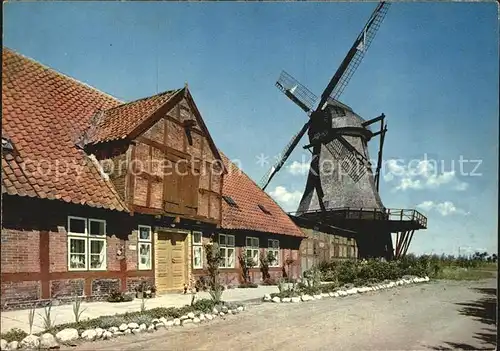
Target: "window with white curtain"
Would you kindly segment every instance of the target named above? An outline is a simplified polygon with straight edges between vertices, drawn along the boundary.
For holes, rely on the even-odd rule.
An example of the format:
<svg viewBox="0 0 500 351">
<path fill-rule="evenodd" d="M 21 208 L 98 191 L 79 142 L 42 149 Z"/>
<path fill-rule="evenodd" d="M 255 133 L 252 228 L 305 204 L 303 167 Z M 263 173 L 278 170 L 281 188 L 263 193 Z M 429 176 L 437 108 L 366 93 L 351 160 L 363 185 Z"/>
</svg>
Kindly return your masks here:
<svg viewBox="0 0 500 351">
<path fill-rule="evenodd" d="M 269 263 L 270 268 L 271 267 L 279 267 L 280 265 L 280 255 L 279 240 L 269 239 L 268 242 L 268 253 L 273 257 L 273 261 Z"/>
<path fill-rule="evenodd" d="M 202 269 L 203 267 L 203 249 L 202 238 L 202 234 L 203 233 L 194 231 L 192 234 L 192 249 L 193 265 L 193 269 Z"/>
<path fill-rule="evenodd" d="M 106 270 L 106 251 L 107 247 L 106 232 L 106 221 L 98 219 L 89 219 L 81 217 L 69 216 L 67 232 L 68 240 L 68 270 L 73 271 L 96 270 Z"/>
<path fill-rule="evenodd" d="M 223 259 L 220 265 L 221 268 L 235 268 L 235 235 L 219 234 L 219 250 Z"/>
<path fill-rule="evenodd" d="M 246 237 L 246 256 L 252 258 L 254 262 L 256 267 L 260 266 L 259 265 L 260 254 L 259 245 L 259 239 L 255 237 Z"/>
<path fill-rule="evenodd" d="M 138 266 L 139 270 L 148 270 L 152 269 L 152 227 L 144 225 L 138 225 Z"/>
</svg>

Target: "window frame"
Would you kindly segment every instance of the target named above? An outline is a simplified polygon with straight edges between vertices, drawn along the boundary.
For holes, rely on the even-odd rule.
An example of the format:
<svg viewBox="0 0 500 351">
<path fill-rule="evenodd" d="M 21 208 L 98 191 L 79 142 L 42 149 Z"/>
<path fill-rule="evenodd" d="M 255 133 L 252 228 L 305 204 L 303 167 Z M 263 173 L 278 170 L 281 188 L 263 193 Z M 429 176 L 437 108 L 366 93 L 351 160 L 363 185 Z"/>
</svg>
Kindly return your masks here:
<svg viewBox="0 0 500 351">
<path fill-rule="evenodd" d="M 260 267 L 260 242 L 259 238 L 250 236 L 246 236 L 245 241 L 245 253 L 248 257 L 248 255 L 247 251 L 250 250 L 252 255 L 251 254 L 252 259 L 254 256 L 253 254 L 255 250 L 257 253 L 257 257 L 255 261 L 254 259 L 255 264 L 254 268 L 256 268 Z M 249 238 L 251 242 L 251 246 L 248 246 L 248 240 Z M 253 240 L 256 240 L 257 244 L 256 246 L 252 245 L 254 244 Z"/>
<path fill-rule="evenodd" d="M 200 231 L 193 231 L 191 235 L 192 253 L 192 263 L 193 269 L 203 269 L 204 265 L 203 252 L 204 254 L 203 241 L 203 233 Z M 200 264 L 201 265 L 196 265 L 195 262 L 195 249 L 199 249 L 197 248 L 201 249 Z M 199 243 L 195 242 L 194 237 L 195 237 L 195 233 L 200 235 L 200 241 Z"/>
<path fill-rule="evenodd" d="M 88 238 L 81 235 L 79 236 L 72 236 L 68 235 L 67 238 L 67 263 L 68 271 L 87 271 L 88 269 L 89 264 L 88 259 Z M 84 242 L 84 246 L 85 250 L 84 255 L 83 253 L 85 260 L 85 267 L 81 268 L 72 268 L 71 265 L 71 239 L 75 240 L 79 240 Z M 79 255 L 83 255 L 81 254 L 76 254 Z"/>
<path fill-rule="evenodd" d="M 280 244 L 278 239 L 268 239 L 268 247 L 267 252 L 275 252 L 275 255 L 277 263 L 273 264 L 270 263 L 269 266 L 273 268 L 280 267 L 281 262 L 280 257 L 281 259 L 280 254 L 281 250 L 280 249 Z M 274 242 L 277 242 L 277 247 L 270 245 L 270 244 Z"/>
<path fill-rule="evenodd" d="M 67 235 L 70 236 L 75 236 L 86 237 L 88 233 L 88 227 L 87 218 L 75 216 L 68 216 L 67 222 L 68 220 L 67 227 Z M 71 232 L 70 224 L 71 220 L 71 219 L 82 220 L 85 222 L 85 229 L 84 233 Z"/>
<path fill-rule="evenodd" d="M 87 228 L 88 236 L 91 237 L 101 238 L 106 237 L 107 229 L 106 220 L 104 220 L 93 218 L 88 218 L 88 226 Z M 91 226 L 91 222 L 103 223 L 104 225 L 104 233 L 103 235 L 99 234 L 91 234 L 90 230 Z"/>
<path fill-rule="evenodd" d="M 99 237 L 97 238 L 93 236 L 88 238 L 88 270 L 93 271 L 103 271 L 107 270 L 107 239 L 105 238 Z M 92 268 L 91 265 L 91 261 L 92 255 L 99 255 L 95 253 L 92 253 L 92 248 L 91 243 L 93 242 L 104 242 L 102 250 L 104 250 L 104 258 L 102 262 L 102 268 Z"/>
<path fill-rule="evenodd" d="M 77 216 L 68 216 L 67 221 L 67 267 L 68 271 L 107 271 L 107 221 L 102 219 L 81 217 Z M 99 268 L 91 268 L 91 261 L 92 255 L 97 255 L 96 253 L 92 253 L 92 242 L 103 242 L 104 257 Z M 84 254 L 71 253 L 71 239 L 84 241 L 85 250 Z M 85 267 L 81 268 L 71 268 L 71 254 L 76 255 L 84 255 L 85 259 Z M 84 233 L 80 233 L 71 231 L 71 220 L 77 220 L 84 221 L 85 225 Z M 90 234 L 90 226 L 91 222 L 104 223 L 104 234 Z"/>
<path fill-rule="evenodd" d="M 218 242 L 219 252 L 223 248 L 225 253 L 224 256 L 224 267 L 219 267 L 222 269 L 234 269 L 236 265 L 236 252 L 235 235 L 219 233 L 218 236 Z M 229 263 L 228 249 L 232 249 L 233 251 L 233 258 L 232 262 L 233 262 L 231 266 L 229 266 L 228 261 Z M 227 237 L 232 237 L 233 244 L 228 246 L 227 241 Z M 226 238 L 224 245 L 221 245 L 221 237 L 223 236 Z"/>
<path fill-rule="evenodd" d="M 137 269 L 142 271 L 145 270 L 152 270 L 153 268 L 153 257 L 152 248 L 153 250 L 152 240 L 153 234 L 152 227 L 147 225 L 138 225 L 137 248 Z M 149 256 L 150 254 L 149 260 L 150 264 L 149 267 L 142 265 L 141 264 L 141 245 L 144 245 L 149 246 Z M 149 239 L 141 239 L 141 228 L 147 228 L 149 231 Z"/>
</svg>

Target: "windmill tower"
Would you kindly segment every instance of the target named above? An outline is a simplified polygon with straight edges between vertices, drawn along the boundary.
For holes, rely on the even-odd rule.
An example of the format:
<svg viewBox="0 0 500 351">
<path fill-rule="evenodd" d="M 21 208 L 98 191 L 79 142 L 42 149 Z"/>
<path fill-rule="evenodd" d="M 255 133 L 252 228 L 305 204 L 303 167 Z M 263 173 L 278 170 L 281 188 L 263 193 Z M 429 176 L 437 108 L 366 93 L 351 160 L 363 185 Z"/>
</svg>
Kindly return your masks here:
<svg viewBox="0 0 500 351">
<path fill-rule="evenodd" d="M 275 85 L 310 117 L 302 128 L 291 140 L 285 148 L 281 158 L 261 180 L 261 187 L 265 189 L 273 177 L 282 167 L 303 136 L 307 131 L 310 143 L 303 147 L 313 153 L 305 189 L 295 216 L 308 219 L 312 221 L 344 228 L 356 232 L 359 256 L 364 257 L 381 257 L 391 258 L 405 253 L 415 229 L 426 228 L 426 218 L 415 210 L 396 210 L 400 215 L 399 219 L 394 219 L 394 210 L 385 209 L 379 194 L 379 183 L 383 145 L 387 127 L 384 114 L 366 121 L 338 99 L 362 60 L 383 20 L 390 4 L 386 2 L 380 2 L 356 39 L 336 72 L 319 98 L 303 85 L 286 72 L 282 72 Z M 379 148 L 377 164 L 373 172 L 368 153 L 368 142 L 375 137 L 379 137 Z M 395 251 L 392 242 L 392 232 L 398 233 Z M 378 131 L 373 132 L 371 128 L 376 123 L 380 123 Z"/>
</svg>

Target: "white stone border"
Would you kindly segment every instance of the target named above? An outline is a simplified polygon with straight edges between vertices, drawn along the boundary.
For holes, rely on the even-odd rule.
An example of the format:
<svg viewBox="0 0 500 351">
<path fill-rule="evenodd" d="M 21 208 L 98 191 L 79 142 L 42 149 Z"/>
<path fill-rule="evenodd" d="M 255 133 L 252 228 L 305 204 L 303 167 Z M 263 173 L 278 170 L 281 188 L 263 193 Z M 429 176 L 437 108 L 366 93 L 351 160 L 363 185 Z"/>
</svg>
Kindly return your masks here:
<svg viewBox="0 0 500 351">
<path fill-rule="evenodd" d="M 198 324 L 211 321 L 218 317 L 240 313 L 246 310 L 245 305 L 240 305 L 232 310 L 225 306 L 220 307 L 220 311 L 214 307 L 211 313 L 202 313 L 196 314 L 191 312 L 178 318 L 169 318 L 164 317 L 157 319 L 153 319 L 149 326 L 132 322 L 127 324 L 126 323 L 106 329 L 98 328 L 92 329 L 88 329 L 79 334 L 77 329 L 71 328 L 64 329 L 58 332 L 55 336 L 49 333 L 45 333 L 39 337 L 32 334 L 24 338 L 21 342 L 13 341 L 9 343 L 2 338 L 0 348 L 1 350 L 34 349 L 51 349 L 59 347 L 59 343 L 69 345 L 74 345 L 79 340 L 88 341 L 107 340 L 124 335 L 131 334 L 137 334 L 145 332 L 152 332 L 162 329 L 169 329 L 176 326 L 186 326 L 189 324 Z"/>
<path fill-rule="evenodd" d="M 430 280 L 428 276 L 421 278 L 417 277 L 408 279 L 400 279 L 396 281 L 392 281 L 388 283 L 380 284 L 376 284 L 372 286 L 359 287 L 355 287 L 350 289 L 344 290 L 339 290 L 335 292 L 323 293 L 316 295 L 311 296 L 311 295 L 304 294 L 299 297 L 280 298 L 277 296 L 271 298 L 270 294 L 265 294 L 263 298 L 263 302 L 286 303 L 293 303 L 304 302 L 314 300 L 318 300 L 323 298 L 332 297 L 340 297 L 373 291 L 392 288 L 398 286 L 406 285 L 416 283 L 428 282 Z"/>
</svg>

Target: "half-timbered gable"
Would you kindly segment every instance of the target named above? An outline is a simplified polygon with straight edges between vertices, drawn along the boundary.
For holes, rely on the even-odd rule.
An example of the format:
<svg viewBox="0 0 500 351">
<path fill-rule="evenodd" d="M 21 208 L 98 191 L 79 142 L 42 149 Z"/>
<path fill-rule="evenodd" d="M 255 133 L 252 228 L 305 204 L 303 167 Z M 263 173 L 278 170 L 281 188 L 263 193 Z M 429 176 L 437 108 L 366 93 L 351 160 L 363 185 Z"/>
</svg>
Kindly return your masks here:
<svg viewBox="0 0 500 351">
<path fill-rule="evenodd" d="M 132 211 L 146 213 L 172 215 L 218 223 L 221 217 L 221 185 L 224 168 L 217 150 L 187 87 L 182 89 L 165 92 L 152 97 L 125 104 L 104 112 L 96 122 L 96 133 L 89 133 L 90 142 L 86 145 L 89 151 L 95 153 L 121 196 L 129 205 Z M 127 122 L 132 117 L 135 122 Z M 122 126 L 128 124 L 128 130 Z"/>
</svg>

